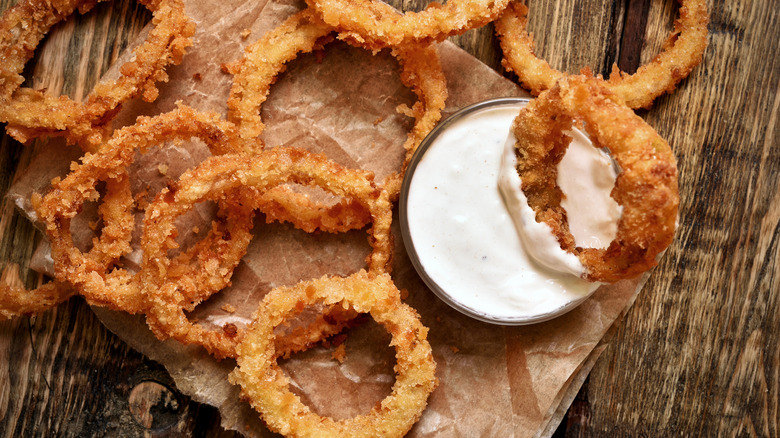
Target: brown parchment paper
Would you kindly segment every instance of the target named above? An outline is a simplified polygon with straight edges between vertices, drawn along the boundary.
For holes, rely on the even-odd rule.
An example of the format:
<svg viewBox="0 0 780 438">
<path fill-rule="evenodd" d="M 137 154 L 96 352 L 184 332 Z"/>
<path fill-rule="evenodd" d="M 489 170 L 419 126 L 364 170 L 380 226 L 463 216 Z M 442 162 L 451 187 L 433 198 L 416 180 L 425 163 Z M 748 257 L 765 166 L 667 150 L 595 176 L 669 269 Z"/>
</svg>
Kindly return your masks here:
<svg viewBox="0 0 780 438">
<path fill-rule="evenodd" d="M 411 266 L 396 228 L 396 255 L 393 277 L 399 287 L 408 291 L 407 302 L 420 312 L 434 350 L 440 384 L 410 436 L 550 437 L 604 347 L 604 335 L 633 301 L 643 281 L 639 280 L 604 286 L 575 310 L 553 321 L 524 327 L 503 327 L 475 321 L 449 308 L 429 291 Z M 262 114 L 267 127 L 263 137 L 268 146 L 285 145 L 303 147 L 324 153 L 344 165 L 373 170 L 379 180 L 397 168 L 403 158 L 402 144 L 412 121 L 395 110 L 400 105 L 413 105 L 415 96 L 400 83 L 398 64 L 388 52 L 372 53 L 337 42 L 329 45 L 322 56 L 304 55 L 289 65 L 272 89 Z M 294 1 L 186 0 L 186 11 L 198 24 L 195 40 L 182 65 L 169 69 L 171 81 L 160 87 L 160 98 L 154 103 L 132 102 L 125 105 L 114 126 L 132 124 L 136 116 L 164 113 L 181 101 L 196 108 L 223 114 L 232 77 L 222 71 L 221 64 L 241 58 L 243 49 L 303 5 Z M 283 224 L 267 224 L 259 217 L 250 248 L 234 274 L 232 286 L 211 299 L 190 316 L 203 324 L 246 323 L 264 294 L 274 287 L 328 274 L 346 275 L 360 268 L 369 249 L 364 230 L 336 235 L 321 233 L 307 234 Z M 347 357 L 343 364 L 333 359 L 329 348 L 318 347 L 285 361 L 283 365 L 304 401 L 320 414 L 343 418 L 365 412 L 388 393 L 393 381 L 393 352 L 388 346 L 389 336 L 377 325 L 370 322 L 351 331 L 346 340 Z M 223 426 L 249 436 L 271 436 L 255 411 L 239 400 L 238 389 L 226 380 L 235 363 L 231 360 L 215 361 L 200 348 L 155 339 L 141 317 L 94 308 L 103 323 L 132 347 L 165 366 L 182 392 L 220 409 Z M 438 45 L 450 92 L 445 115 L 474 102 L 494 97 L 527 96 L 524 91 L 451 43 Z M 148 190 L 150 198 L 161 187 L 209 154 L 195 142 L 161 148 L 138 158 L 132 169 L 135 193 Z M 66 174 L 69 161 L 80 155 L 53 140 L 9 191 L 17 206 L 36 220 L 28 202 L 32 191 L 44 192 L 51 177 Z M 180 228 L 186 239 L 193 225 L 208 221 L 214 209 L 200 205 Z M 89 212 L 84 212 L 73 228 L 84 246 L 90 241 Z M 34 267 L 51 273 L 51 262 L 45 242 L 35 254 Z M 131 267 L 141 259 L 138 250 L 128 256 L 125 265 Z M 224 311 L 226 303 L 234 306 L 235 312 Z"/>
</svg>

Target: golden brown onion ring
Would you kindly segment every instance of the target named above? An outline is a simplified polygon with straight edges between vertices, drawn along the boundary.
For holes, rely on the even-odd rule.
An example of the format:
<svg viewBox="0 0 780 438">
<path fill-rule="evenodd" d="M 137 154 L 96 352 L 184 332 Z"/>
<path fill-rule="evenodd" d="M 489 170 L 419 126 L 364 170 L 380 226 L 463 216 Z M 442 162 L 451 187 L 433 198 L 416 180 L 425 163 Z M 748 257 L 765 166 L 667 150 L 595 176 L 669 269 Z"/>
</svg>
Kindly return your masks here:
<svg viewBox="0 0 780 438">
<path fill-rule="evenodd" d="M 563 249 L 577 255 L 586 269 L 584 276 L 587 280 L 611 283 L 621 279 L 636 277 L 657 264 L 657 256 L 672 242 L 676 225 L 679 200 L 676 160 L 668 143 L 609 90 L 602 80 L 586 76 L 571 76 L 559 80 L 550 90 L 543 92 L 522 109 L 513 123 L 513 131 L 517 140 L 517 168 L 522 181 L 522 189 L 536 214 L 536 221 L 549 224 Z M 560 190 L 557 184 L 557 165 L 572 139 L 563 133 L 576 122 L 584 122 L 585 129 L 595 148 L 607 148 L 620 168 L 611 196 L 623 208 L 615 238 L 606 249 L 576 247 L 568 227 L 565 210 L 560 206 Z"/>
<path fill-rule="evenodd" d="M 235 122 L 245 139 L 256 138 L 262 133 L 264 127 L 260 114 L 260 108 L 267 98 L 270 87 L 275 81 L 278 74 L 285 70 L 285 64 L 296 58 L 298 54 L 311 52 L 331 40 L 332 27 L 322 22 L 311 9 L 306 9 L 295 14 L 247 48 L 243 58 L 228 67 L 235 76 L 228 103 L 228 120 Z M 410 44 L 403 47 L 394 48 L 392 52 L 402 66 L 401 81 L 418 96 L 418 102 L 406 113 L 415 118 L 415 123 L 404 145 L 406 155 L 400 172 L 390 175 L 384 183 L 393 200 L 397 199 L 403 175 L 412 155 L 422 140 L 440 119 L 447 95 L 446 79 L 441 67 L 437 50 L 432 45 Z"/>
<path fill-rule="evenodd" d="M 4 283 L 0 283 L 0 318 L 9 319 L 18 316 L 27 316 L 45 311 L 67 300 L 76 293 L 75 289 L 65 283 L 55 282 L 50 282 L 32 290 L 27 290 L 21 287 L 10 286 Z"/>
<path fill-rule="evenodd" d="M 620 71 L 615 63 L 607 85 L 631 108 L 649 108 L 655 98 L 665 93 L 671 93 L 679 82 L 687 76 L 700 63 L 707 44 L 707 33 L 708 14 L 705 0 L 680 0 L 679 18 L 674 22 L 674 29 L 664 45 L 664 51 L 656 56 L 650 63 L 642 66 L 632 76 Z M 528 6 L 513 0 L 494 24 L 504 55 L 502 63 L 507 71 L 514 72 L 522 85 L 536 95 L 551 87 L 565 74 L 553 68 L 545 61 L 535 56 L 532 36 L 526 31 Z"/>
<path fill-rule="evenodd" d="M 147 312 L 147 322 L 154 333 L 161 339 L 174 338 L 183 343 L 201 345 L 215 357 L 235 357 L 235 348 L 244 332 L 209 330 L 188 320 L 184 311 L 188 302 L 186 284 L 168 275 L 171 260 L 166 255 L 172 244 L 171 236 L 176 232 L 175 219 L 188 211 L 197 203 L 209 200 L 217 202 L 237 202 L 227 198 L 232 191 L 243 189 L 262 191 L 283 184 L 292 183 L 319 187 L 338 197 L 351 199 L 361 204 L 371 215 L 373 225 L 369 231 L 369 242 L 373 249 L 367 260 L 369 271 L 374 272 L 386 272 L 390 267 L 392 252 L 392 237 L 389 229 L 392 219 L 392 206 L 386 192 L 376 187 L 371 173 L 342 167 L 322 156 L 298 148 L 274 148 L 251 155 L 223 155 L 209 158 L 195 168 L 183 174 L 174 186 L 160 193 L 146 211 L 142 244 L 144 257 L 140 276 L 145 287 L 150 306 Z"/>
<path fill-rule="evenodd" d="M 441 118 L 441 113 L 445 106 L 445 102 L 448 94 L 446 79 L 443 72 L 437 50 L 431 45 L 410 44 L 405 46 L 394 48 L 393 53 L 402 66 L 401 81 L 417 95 L 418 100 L 410 110 L 410 115 L 415 118 L 415 123 L 404 144 L 406 152 L 400 171 L 390 175 L 384 180 L 383 185 L 394 202 L 399 196 L 403 178 L 414 153 L 422 141 L 435 126 Z"/>
<path fill-rule="evenodd" d="M 264 126 L 260 114 L 260 108 L 267 98 L 271 87 L 279 74 L 285 70 L 287 63 L 293 60 L 301 53 L 308 53 L 323 46 L 330 38 L 333 29 L 324 23 L 308 8 L 291 16 L 281 24 L 267 33 L 259 40 L 246 48 L 244 57 L 238 61 L 227 66 L 234 77 L 228 101 L 228 120 L 237 125 L 242 137 L 249 139 L 256 138 L 263 132 Z"/>
<path fill-rule="evenodd" d="M 129 179 L 126 170 L 122 169 L 106 179 L 106 192 L 98 209 L 98 215 L 104 225 L 99 238 L 94 238 L 92 247 L 85 255 L 74 248 L 73 255 L 78 258 L 80 272 L 106 272 L 122 256 L 131 251 L 130 244 L 133 229 L 132 198 Z M 18 288 L 8 288 L 4 293 L 8 302 L 18 301 L 27 314 L 44 310 L 68 299 L 76 290 L 73 285 L 65 281 L 54 281 L 30 291 Z M 37 210 L 43 201 L 39 194 L 33 194 L 32 203 Z M 90 200 L 98 197 L 98 192 L 94 191 L 87 196 Z M 68 221 L 68 238 L 72 241 Z M 30 304 L 38 301 L 37 307 Z M 58 262 L 55 257 L 55 268 Z M 54 184 L 60 182 L 55 179 Z"/>
<path fill-rule="evenodd" d="M 97 197 L 96 187 L 99 181 L 111 181 L 124 175 L 124 169 L 133 162 L 137 150 L 143 152 L 149 148 L 170 141 L 180 141 L 196 137 L 204 141 L 215 154 L 246 151 L 252 148 L 238 136 L 234 125 L 219 119 L 218 115 L 201 113 L 181 105 L 173 111 L 153 118 L 141 117 L 136 124 L 116 131 L 111 139 L 101 147 L 99 152 L 85 154 L 80 164 L 74 164 L 71 173 L 60 181 L 55 181 L 51 190 L 36 206 L 39 217 L 45 222 L 47 234 L 52 244 L 52 256 L 55 261 L 55 275 L 58 280 L 75 285 L 90 304 L 136 313 L 145 311 L 142 293 L 133 275 L 124 269 L 116 269 L 109 272 L 89 254 L 85 255 L 74 245 L 70 230 L 70 223 L 85 201 Z M 221 290 L 224 280 L 214 279 L 206 267 L 215 262 L 240 259 L 251 235 L 251 209 L 243 215 L 239 209 L 228 209 L 225 229 L 215 226 L 202 245 L 212 250 L 206 251 L 192 250 L 181 255 L 183 261 L 191 262 L 198 261 L 196 269 L 204 276 L 215 280 Z M 108 202 L 115 207 L 104 213 L 105 226 L 95 247 L 113 255 L 125 253 L 128 249 L 129 235 L 134 226 L 133 216 L 129 212 L 133 200 L 128 188 L 128 193 L 116 193 L 126 204 Z M 221 272 L 219 278 L 226 277 Z"/>
<path fill-rule="evenodd" d="M 170 64 L 178 64 L 191 41 L 195 25 L 185 14 L 183 1 L 179 0 L 140 0 L 142 4 L 153 12 L 153 26 L 144 43 L 135 49 L 133 59 L 121 66 L 119 80 L 99 83 L 86 98 L 84 103 L 78 103 L 65 96 L 54 97 L 37 90 L 21 87 L 24 79 L 21 75 L 25 64 L 33 55 L 35 48 L 52 26 L 72 14 L 77 7 L 83 11 L 93 7 L 97 0 L 61 0 L 54 2 L 42 0 L 21 0 L 18 4 L 6 11 L 0 19 L 0 59 L 5 60 L 0 67 L 0 122 L 8 123 L 7 132 L 22 143 L 42 135 L 63 135 L 70 143 L 78 143 L 87 150 L 94 150 L 108 134 L 110 119 L 122 103 L 139 95 L 151 103 L 158 96 L 156 82 L 167 81 L 165 67 Z"/>
<path fill-rule="evenodd" d="M 258 139 L 265 127 L 260 114 L 260 109 L 279 73 L 284 71 L 287 63 L 296 58 L 299 53 L 307 53 L 319 48 L 331 39 L 332 28 L 324 24 L 309 10 L 304 10 L 292 16 L 276 28 L 266 34 L 257 42 L 248 47 L 242 59 L 227 67 L 235 75 L 228 102 L 228 119 L 237 125 L 242 136 L 247 139 Z M 312 200 L 306 195 L 294 192 L 284 185 L 260 193 L 259 208 L 265 213 L 267 221 L 287 221 L 295 223 L 298 228 L 308 232 L 319 229 L 331 232 L 341 232 L 364 227 L 370 220 L 370 215 L 360 205 L 343 200 L 333 206 L 326 206 Z M 262 143 L 258 140 L 257 145 L 262 149 Z"/>
<path fill-rule="evenodd" d="M 307 0 L 308 5 L 315 9 L 325 22 L 340 31 L 340 38 L 358 43 L 369 49 L 374 50 L 390 47 L 399 47 L 412 43 L 424 43 L 439 42 L 452 35 L 458 35 L 493 21 L 507 5 L 508 0 L 448 0 L 445 4 L 431 3 L 424 11 L 400 13 L 385 3 L 375 0 Z"/>
<path fill-rule="evenodd" d="M 237 367 L 230 375 L 230 381 L 241 385 L 241 393 L 260 414 L 271 430 L 289 437 L 347 436 L 352 437 L 400 437 L 406 434 L 420 417 L 427 404 L 427 399 L 436 386 L 435 364 L 427 337 L 428 329 L 422 324 L 416 311 L 401 301 L 399 292 L 387 274 L 378 275 L 360 271 L 346 278 L 328 277 L 300 283 L 294 286 L 275 289 L 266 296 L 256 313 L 252 325 L 238 348 Z M 396 350 L 396 380 L 392 388 L 392 393 L 380 402 L 367 414 L 340 421 L 318 415 L 302 403 L 301 399 L 289 389 L 289 379 L 277 364 L 274 346 L 274 329 L 301 310 L 304 305 L 321 303 L 353 308 L 362 313 L 368 313 L 392 335 L 391 344 Z"/>
</svg>

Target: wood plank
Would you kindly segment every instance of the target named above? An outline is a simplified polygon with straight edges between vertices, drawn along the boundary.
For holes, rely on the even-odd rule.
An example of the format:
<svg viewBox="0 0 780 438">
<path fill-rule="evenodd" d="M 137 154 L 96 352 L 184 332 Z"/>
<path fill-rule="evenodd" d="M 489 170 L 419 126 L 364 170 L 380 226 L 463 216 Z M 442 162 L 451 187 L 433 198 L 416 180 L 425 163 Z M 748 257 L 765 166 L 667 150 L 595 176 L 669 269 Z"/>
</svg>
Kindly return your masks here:
<svg viewBox="0 0 780 438">
<path fill-rule="evenodd" d="M 533 35 L 536 46 L 536 55 L 545 60 L 554 68 L 569 73 L 578 73 L 583 67 L 589 67 L 596 74 L 608 74 L 617 57 L 625 5 L 621 1 L 577 0 L 541 1 L 530 0 L 528 4 L 529 8 L 529 30 Z"/>
<path fill-rule="evenodd" d="M 642 49 L 644 45 L 644 35 L 647 24 L 647 18 L 650 8 L 651 0 L 628 0 L 628 4 L 625 11 L 619 46 L 619 53 L 617 63 L 621 70 L 628 73 L 633 74 L 641 64 L 641 59 Z"/>
<path fill-rule="evenodd" d="M 0 346 L 0 350 L 11 356 L 0 358 L 1 364 L 13 363 L 15 367 L 0 369 L 0 375 L 8 387 L 0 401 L 0 411 L 5 414 L 0 422 L 0 436 L 140 436 L 145 434 L 154 437 L 191 435 L 196 427 L 212 436 L 228 436 L 219 427 L 216 409 L 195 403 L 175 390 L 175 386 L 162 366 L 145 358 L 105 329 L 89 308 L 78 298 L 67 304 L 31 318 L 18 318 L 0 323 L 0 340 L 9 344 Z"/>
<path fill-rule="evenodd" d="M 659 99 L 645 117 L 674 147 L 679 159 L 682 193 L 681 224 L 677 239 L 634 306 L 615 339 L 592 372 L 588 389 L 592 420 L 588 436 L 653 435 L 660 431 L 669 436 L 778 435 L 778 403 L 780 359 L 777 348 L 780 322 L 780 283 L 780 196 L 777 191 L 780 174 L 780 154 L 777 127 L 780 80 L 778 10 L 774 2 L 711 2 L 710 42 L 703 63 L 673 96 Z M 643 63 L 658 51 L 676 13 L 672 2 L 654 2 L 649 17 Z"/>
</svg>

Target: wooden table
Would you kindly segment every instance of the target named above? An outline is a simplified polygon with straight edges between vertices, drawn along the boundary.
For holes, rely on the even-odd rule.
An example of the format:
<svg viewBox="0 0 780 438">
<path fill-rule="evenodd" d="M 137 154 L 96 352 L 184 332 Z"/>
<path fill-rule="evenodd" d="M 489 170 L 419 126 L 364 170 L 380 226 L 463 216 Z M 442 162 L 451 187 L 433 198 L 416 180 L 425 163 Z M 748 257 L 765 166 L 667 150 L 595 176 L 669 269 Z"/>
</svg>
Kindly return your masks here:
<svg viewBox="0 0 780 438">
<path fill-rule="evenodd" d="M 659 98 L 651 110 L 639 112 L 673 147 L 679 159 L 681 198 L 680 227 L 676 239 L 622 323 L 613 332 L 612 342 L 596 364 L 556 436 L 691 436 L 740 435 L 776 436 L 780 435 L 780 213 L 780 137 L 777 124 L 780 108 L 780 7 L 770 0 L 710 2 L 710 38 L 703 62 L 673 95 Z M 77 299 L 36 317 L 0 322 L 0 428 L 4 436 L 234 436 L 218 427 L 218 412 L 178 394 L 163 368 L 133 351 L 101 325 L 84 301 Z M 586 65 L 598 73 L 608 74 L 613 61 L 629 72 L 656 55 L 669 31 L 678 6 L 672 0 L 532 0 L 531 22 L 540 55 L 557 67 L 573 72 Z M 145 9 L 128 0 L 115 0 L 61 26 L 48 38 L 67 50 L 41 50 L 27 69 L 33 85 L 76 96 L 88 90 L 150 17 Z M 5 201 L 0 222 L 0 249 L 3 279 L 21 278 L 30 288 L 42 280 L 26 264 L 41 235 Z M 0 145 L 0 189 L 5 194 L 17 170 L 24 168 L 36 151 L 3 136 Z M 489 26 L 453 39 L 491 67 L 500 69 L 500 50 Z M 412 10 L 425 0 L 412 0 L 396 4 Z M 15 0 L 0 0 L 0 10 L 9 7 Z"/>
</svg>

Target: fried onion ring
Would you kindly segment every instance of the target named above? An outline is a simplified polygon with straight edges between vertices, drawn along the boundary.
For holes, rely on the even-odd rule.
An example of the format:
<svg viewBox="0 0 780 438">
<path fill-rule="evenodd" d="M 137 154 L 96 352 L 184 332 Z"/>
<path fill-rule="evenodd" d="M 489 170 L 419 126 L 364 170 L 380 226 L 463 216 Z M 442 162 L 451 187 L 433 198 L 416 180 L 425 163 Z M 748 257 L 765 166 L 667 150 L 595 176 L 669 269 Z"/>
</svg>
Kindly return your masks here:
<svg viewBox="0 0 780 438">
<path fill-rule="evenodd" d="M 664 51 L 656 56 L 650 63 L 642 66 L 632 75 L 623 72 L 614 64 L 607 86 L 632 109 L 649 108 L 655 98 L 665 93 L 673 92 L 677 84 L 689 74 L 701 62 L 707 43 L 708 14 L 705 0 L 680 0 L 679 17 L 674 23 L 674 29 L 664 44 Z M 545 61 L 535 56 L 532 36 L 526 31 L 528 7 L 524 4 L 513 0 L 494 24 L 504 55 L 502 63 L 506 70 L 515 73 L 522 85 L 536 95 L 551 87 L 565 74 L 553 68 Z"/>
<path fill-rule="evenodd" d="M 46 223 L 46 232 L 52 244 L 52 255 L 55 260 L 55 275 L 58 280 L 74 284 L 90 304 L 136 313 L 145 311 L 142 292 L 132 274 L 123 268 L 108 272 L 90 253 L 85 255 L 74 245 L 69 224 L 85 201 L 97 196 L 96 188 L 98 181 L 104 180 L 108 182 L 125 174 L 124 170 L 134 159 L 136 150 L 143 152 L 153 146 L 169 141 L 180 141 L 195 137 L 202 139 L 215 154 L 244 151 L 252 148 L 237 136 L 234 125 L 219 119 L 217 115 L 200 113 L 188 107 L 181 105 L 173 111 L 153 118 L 140 117 L 136 124 L 116 131 L 111 139 L 96 153 L 86 153 L 79 164 L 74 164 L 71 173 L 61 181 L 55 181 L 50 192 L 37 205 L 38 216 Z M 237 209 L 228 209 L 224 227 L 216 224 L 203 243 L 180 255 L 182 263 L 197 261 L 202 277 L 211 278 L 219 291 L 227 280 L 215 279 L 208 267 L 223 260 L 239 260 L 249 242 L 252 218 Z M 112 203 L 115 207 L 104 215 L 106 225 L 95 247 L 114 256 L 123 254 L 129 250 L 130 235 L 134 226 L 134 218 L 129 212 L 133 201 L 128 187 L 127 192 L 118 194 L 127 204 Z M 225 274 L 219 271 L 219 278 L 224 278 Z"/>
<path fill-rule="evenodd" d="M 506 6 L 509 0 L 448 0 L 446 4 L 432 3 L 424 11 L 400 13 L 388 4 L 375 0 L 306 0 L 309 5 L 317 11 L 325 22 L 338 30 L 342 39 L 355 42 L 369 49 L 374 50 L 390 47 L 400 47 L 410 43 L 423 43 L 440 42 L 449 36 L 461 34 L 471 29 L 482 26 L 494 20 Z"/>
<path fill-rule="evenodd" d="M 375 275 L 360 271 L 346 278 L 326 277 L 274 290 L 267 295 L 255 315 L 252 325 L 238 348 L 237 367 L 230 375 L 230 382 L 241 385 L 241 393 L 260 414 L 271 430 L 289 437 L 347 436 L 352 437 L 400 437 L 406 434 L 420 417 L 430 394 L 436 387 L 435 364 L 427 337 L 428 329 L 422 324 L 416 311 L 401 301 L 399 292 L 387 274 Z M 289 388 L 290 382 L 277 363 L 274 347 L 274 329 L 305 306 L 317 302 L 351 307 L 362 313 L 368 313 L 392 335 L 391 345 L 395 348 L 397 363 L 395 367 L 397 375 L 391 394 L 379 403 L 367 414 L 340 421 L 320 416 L 311 411 Z"/>
<path fill-rule="evenodd" d="M 445 102 L 448 94 L 446 80 L 440 62 L 437 50 L 432 45 L 409 45 L 393 49 L 393 53 L 402 66 L 401 81 L 418 96 L 418 100 L 409 111 L 409 115 L 415 118 L 415 123 L 403 146 L 406 151 L 400 171 L 390 175 L 384 180 L 383 184 L 390 195 L 392 200 L 396 201 L 400 193 L 401 185 L 409 163 L 420 144 L 441 118 L 441 113 L 445 106 Z"/>
<path fill-rule="evenodd" d="M 75 289 L 65 283 L 55 282 L 49 282 L 33 290 L 28 290 L 22 287 L 11 286 L 0 282 L 0 318 L 10 319 L 17 316 L 28 316 L 33 314 L 42 312 L 56 306 L 67 300 L 76 293 Z"/>
<path fill-rule="evenodd" d="M 25 64 L 33 55 L 36 46 L 53 25 L 69 16 L 78 8 L 85 12 L 101 0 L 62 0 L 55 2 L 40 0 L 21 0 L 18 4 L 6 11 L 0 19 L 0 57 L 5 61 L 0 67 L 0 122 L 8 123 L 7 132 L 22 143 L 42 135 L 63 135 L 70 143 L 78 143 L 87 150 L 94 150 L 109 133 L 110 119 L 122 103 L 139 95 L 149 103 L 158 97 L 156 82 L 167 81 L 166 65 L 180 63 L 194 33 L 194 23 L 184 14 L 184 3 L 180 0 L 140 0 L 142 4 L 152 11 L 154 28 L 150 31 L 144 43 L 135 49 L 134 58 L 120 67 L 121 76 L 115 81 L 99 83 L 87 97 L 84 103 L 78 103 L 65 96 L 54 97 L 37 90 L 21 87 L 24 79 L 21 75 Z"/>
<path fill-rule="evenodd" d="M 307 53 L 319 48 L 331 40 L 332 27 L 322 22 L 311 9 L 306 9 L 295 14 L 247 48 L 243 58 L 228 67 L 235 77 L 228 102 L 228 120 L 235 122 L 245 139 L 256 138 L 265 130 L 259 111 L 268 96 L 270 87 L 275 81 L 278 74 L 286 69 L 285 64 L 293 60 L 301 53 Z M 442 70 L 437 50 L 432 45 L 411 44 L 391 50 L 402 66 L 401 81 L 418 96 L 418 101 L 405 112 L 416 120 L 404 144 L 406 154 L 400 172 L 390 175 L 384 183 L 393 200 L 397 199 L 405 170 L 414 152 L 424 138 L 440 119 L 447 95 L 446 79 Z"/>
<path fill-rule="evenodd" d="M 373 249 L 367 260 L 369 272 L 386 272 L 390 267 L 392 252 L 392 237 L 389 229 L 392 219 L 392 206 L 386 192 L 376 187 L 371 173 L 342 167 L 322 156 L 297 148 L 274 148 L 252 155 L 226 155 L 211 157 L 195 168 L 183 174 L 175 185 L 159 194 L 146 211 L 142 244 L 144 258 L 140 273 L 150 307 L 147 312 L 147 322 L 154 333 L 161 339 L 174 338 L 183 343 L 201 345 L 215 357 L 235 357 L 235 349 L 244 332 L 209 330 L 188 320 L 184 311 L 188 302 L 186 284 L 168 275 L 171 260 L 166 255 L 172 243 L 171 236 L 176 232 L 175 219 L 190 210 L 195 203 L 209 200 L 218 202 L 227 201 L 231 191 L 243 188 L 261 191 L 288 183 L 318 186 L 338 197 L 347 198 L 359 203 L 371 213 L 372 225 L 369 231 L 369 242 Z"/>
<path fill-rule="evenodd" d="M 244 57 L 238 61 L 228 65 L 228 69 L 234 76 L 233 83 L 227 103 L 228 107 L 228 120 L 237 125 L 242 137 L 247 138 L 256 138 L 262 134 L 264 127 L 260 114 L 260 108 L 266 100 L 270 90 L 278 75 L 286 69 L 286 64 L 294 59 L 301 53 L 308 53 L 323 46 L 330 38 L 333 29 L 324 23 L 308 8 L 293 15 L 253 44 L 246 48 Z"/>
<path fill-rule="evenodd" d="M 70 254 L 80 265 L 77 269 L 84 273 L 89 272 L 105 272 L 122 256 L 129 252 L 133 229 L 132 196 L 127 171 L 123 169 L 106 178 L 106 193 L 98 209 L 98 216 L 104 224 L 99 238 L 94 238 L 92 247 L 85 255 L 73 245 L 69 227 L 70 218 L 67 222 L 67 237 L 74 249 Z M 30 291 L 14 288 L 10 288 L 4 291 L 9 300 L 19 302 L 27 314 L 44 310 L 66 300 L 77 291 L 68 281 L 54 281 Z M 43 202 L 41 196 L 35 193 L 31 200 L 34 208 L 38 210 Z M 87 195 L 87 199 L 94 199 L 99 196 L 96 190 Z M 40 300 L 40 306 L 36 309 L 29 304 L 35 300 Z M 58 179 L 52 184 L 59 184 Z M 55 268 L 59 264 L 55 261 Z"/>
<path fill-rule="evenodd" d="M 586 76 L 572 76 L 561 79 L 549 90 L 542 93 L 521 110 L 512 127 L 516 139 L 517 169 L 522 181 L 522 189 L 536 214 L 536 221 L 549 224 L 563 249 L 578 256 L 587 271 L 582 277 L 588 280 L 612 283 L 621 279 L 636 277 L 657 264 L 657 256 L 672 242 L 676 225 L 679 198 L 676 160 L 668 143 L 609 90 L 602 80 Z M 611 196 L 623 208 L 615 238 L 606 249 L 575 247 L 573 238 L 569 230 L 565 210 L 560 206 L 561 193 L 557 183 L 557 165 L 572 139 L 563 133 L 576 122 L 584 122 L 584 127 L 595 148 L 607 148 L 620 168 Z"/>
</svg>

